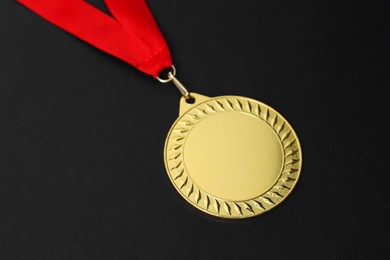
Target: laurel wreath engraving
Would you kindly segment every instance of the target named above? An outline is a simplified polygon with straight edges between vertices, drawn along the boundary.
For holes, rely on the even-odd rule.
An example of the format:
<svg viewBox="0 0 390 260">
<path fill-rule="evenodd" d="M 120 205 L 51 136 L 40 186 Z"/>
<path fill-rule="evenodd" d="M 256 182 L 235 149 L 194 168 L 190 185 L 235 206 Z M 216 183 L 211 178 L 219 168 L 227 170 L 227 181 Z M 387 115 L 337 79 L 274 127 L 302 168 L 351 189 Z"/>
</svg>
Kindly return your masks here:
<svg viewBox="0 0 390 260">
<path fill-rule="evenodd" d="M 198 208 L 206 213 L 220 217 L 229 218 L 243 218 L 255 216 L 263 213 L 271 209 L 284 200 L 294 187 L 298 179 L 301 168 L 301 154 L 299 142 L 293 130 L 286 120 L 278 113 L 273 109 L 258 101 L 242 97 L 225 96 L 211 99 L 191 109 L 176 121 L 168 136 L 165 148 L 165 161 L 169 177 L 177 190 L 185 199 Z M 277 182 L 266 192 L 255 198 L 249 200 L 239 201 L 231 201 L 219 198 L 208 193 L 196 185 L 188 174 L 183 161 L 183 151 L 186 138 L 188 134 L 195 125 L 203 119 L 213 114 L 218 113 L 228 112 L 231 111 L 241 112 L 250 114 L 266 122 L 276 133 L 283 147 L 284 153 L 284 164 Z"/>
</svg>

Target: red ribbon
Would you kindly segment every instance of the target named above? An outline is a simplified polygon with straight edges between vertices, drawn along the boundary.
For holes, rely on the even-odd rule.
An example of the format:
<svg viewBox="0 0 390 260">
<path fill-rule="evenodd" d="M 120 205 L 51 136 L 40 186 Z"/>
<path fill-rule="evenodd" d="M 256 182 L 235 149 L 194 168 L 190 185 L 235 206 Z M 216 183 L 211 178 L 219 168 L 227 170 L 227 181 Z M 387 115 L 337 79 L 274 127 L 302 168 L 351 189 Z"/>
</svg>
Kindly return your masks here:
<svg viewBox="0 0 390 260">
<path fill-rule="evenodd" d="M 108 15 L 91 5 L 82 0 L 18 0 L 18 1 L 50 22 L 98 48 L 132 65 L 142 71 L 155 77 L 164 69 L 172 65 L 171 55 L 165 40 L 160 31 L 145 1 L 146 0 L 105 0 L 106 3 L 113 17 Z"/>
</svg>

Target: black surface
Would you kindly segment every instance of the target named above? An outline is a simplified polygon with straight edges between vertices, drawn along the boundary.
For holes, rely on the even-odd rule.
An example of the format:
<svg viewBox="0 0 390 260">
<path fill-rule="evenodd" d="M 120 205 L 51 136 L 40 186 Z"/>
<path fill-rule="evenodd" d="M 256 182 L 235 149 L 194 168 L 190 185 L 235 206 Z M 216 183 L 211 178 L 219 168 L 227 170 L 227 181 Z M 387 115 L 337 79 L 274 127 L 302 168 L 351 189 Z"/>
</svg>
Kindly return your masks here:
<svg viewBox="0 0 390 260">
<path fill-rule="evenodd" d="M 166 175 L 163 162 L 163 147 L 166 135 L 178 112 L 178 91 L 173 87 L 163 86 L 124 63 L 91 47 L 57 28 L 11 0 L 1 0 L 0 8 L 0 259 L 256 259 L 365 259 L 386 258 L 389 246 L 389 145 L 388 122 L 389 54 L 389 24 L 387 19 L 390 9 L 387 1 L 277 1 L 148 1 L 171 48 L 179 78 L 193 91 L 211 96 L 234 94 L 252 97 L 269 104 L 285 115 L 300 136 L 304 154 L 304 168 L 298 185 L 287 201 L 268 213 L 247 221 L 227 222 L 205 216 L 186 204 L 172 187 Z M 89 1 L 101 6 L 103 1 Z"/>
</svg>

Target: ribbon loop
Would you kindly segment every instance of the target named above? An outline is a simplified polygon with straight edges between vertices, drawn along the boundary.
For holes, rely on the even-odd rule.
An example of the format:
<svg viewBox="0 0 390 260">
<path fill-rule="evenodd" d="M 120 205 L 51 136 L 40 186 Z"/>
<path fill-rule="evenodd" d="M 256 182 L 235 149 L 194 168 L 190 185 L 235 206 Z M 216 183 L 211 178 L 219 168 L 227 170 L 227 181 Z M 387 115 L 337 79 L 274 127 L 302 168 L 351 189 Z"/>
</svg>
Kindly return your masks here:
<svg viewBox="0 0 390 260">
<path fill-rule="evenodd" d="M 83 0 L 17 0 L 22 4 L 50 22 L 101 50 L 106 52 L 132 65 L 141 71 L 150 75 L 156 78 L 163 69 L 173 66 L 170 52 L 165 40 L 158 27 L 145 1 L 146 0 L 105 0 L 106 3 L 113 17 L 106 14 Z"/>
</svg>

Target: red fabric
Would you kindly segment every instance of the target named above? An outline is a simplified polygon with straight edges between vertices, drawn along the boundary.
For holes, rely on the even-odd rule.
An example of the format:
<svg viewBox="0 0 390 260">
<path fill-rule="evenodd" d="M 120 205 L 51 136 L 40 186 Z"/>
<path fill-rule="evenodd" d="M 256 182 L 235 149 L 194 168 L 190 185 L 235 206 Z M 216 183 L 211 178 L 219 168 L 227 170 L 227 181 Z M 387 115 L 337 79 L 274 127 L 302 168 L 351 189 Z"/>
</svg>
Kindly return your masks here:
<svg viewBox="0 0 390 260">
<path fill-rule="evenodd" d="M 164 69 L 172 65 L 171 55 L 165 40 L 160 31 L 145 1 L 146 0 L 105 0 L 106 3 L 113 17 L 108 15 L 91 5 L 82 0 L 18 0 L 18 2 L 24 5 L 44 18 L 52 23 L 98 48 L 125 61 L 140 70 L 155 77 Z"/>
</svg>

